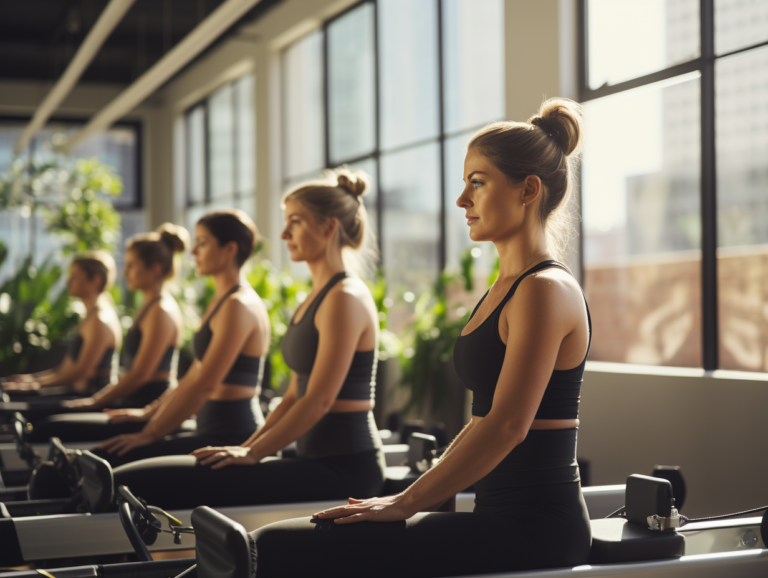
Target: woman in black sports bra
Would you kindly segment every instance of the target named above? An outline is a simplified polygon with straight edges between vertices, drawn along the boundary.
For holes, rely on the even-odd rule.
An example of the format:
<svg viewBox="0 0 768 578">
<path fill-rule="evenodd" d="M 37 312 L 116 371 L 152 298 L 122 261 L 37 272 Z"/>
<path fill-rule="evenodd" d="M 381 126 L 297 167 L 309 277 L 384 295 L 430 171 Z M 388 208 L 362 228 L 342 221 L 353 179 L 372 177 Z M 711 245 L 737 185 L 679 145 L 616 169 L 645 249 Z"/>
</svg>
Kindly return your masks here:
<svg viewBox="0 0 768 578">
<path fill-rule="evenodd" d="M 68 344 L 66 354 L 61 364 L 53 369 L 37 373 L 12 376 L 3 383 L 3 389 L 11 394 L 44 395 L 49 400 L 54 399 L 49 393 L 55 393 L 60 398 L 91 395 L 109 383 L 111 374 L 114 351 L 119 348 L 122 340 L 122 333 L 118 317 L 108 291 L 114 283 L 116 268 L 114 260 L 110 254 L 104 251 L 92 251 L 75 257 L 71 265 L 67 286 L 70 296 L 80 299 L 85 306 L 86 314 L 80 324 L 76 335 Z"/>
<path fill-rule="evenodd" d="M 470 142 L 464 168 L 465 187 L 456 204 L 465 210 L 472 241 L 493 241 L 500 255 L 500 274 L 455 343 L 454 364 L 463 384 L 474 391 L 473 417 L 437 464 L 403 493 L 383 498 L 356 500 L 308 518 L 275 523 L 252 532 L 257 576 L 298 576 L 313 573 L 340 576 L 451 576 L 586 564 L 591 540 L 589 521 L 580 486 L 576 452 L 579 392 L 592 330 L 581 289 L 564 266 L 552 258 L 557 249 L 551 235 L 558 212 L 565 209 L 570 186 L 569 156 L 580 146 L 582 122 L 578 104 L 562 99 L 551 99 L 526 123 L 495 123 L 477 132 Z M 474 483 L 476 505 L 473 513 L 424 513 Z"/>
<path fill-rule="evenodd" d="M 270 341 L 270 327 L 267 311 L 262 301 L 249 285 L 240 283 L 240 269 L 253 252 L 257 233 L 254 223 L 243 211 L 231 209 L 213 212 L 202 217 L 196 224 L 194 254 L 198 274 L 212 276 L 216 289 L 216 294 L 193 341 L 196 359 L 176 388 L 142 410 L 117 410 L 110 413 L 117 422 L 135 420 L 148 422 L 140 432 L 113 437 L 101 444 L 95 453 L 108 460 L 113 466 L 149 457 L 187 453 L 205 444 L 235 444 L 264 423 L 258 401 L 261 384 L 263 358 L 267 353 Z M 197 432 L 174 434 L 184 421 L 197 414 Z"/>
<path fill-rule="evenodd" d="M 134 236 L 126 244 L 124 275 L 129 290 L 142 292 L 144 302 L 124 338 L 123 359 L 126 372 L 117 383 L 104 387 L 89 397 L 61 402 L 63 407 L 45 419 L 35 420 L 30 441 L 45 441 L 54 435 L 65 442 L 100 441 L 119 434 L 138 432 L 142 426 L 141 422 L 112 423 L 106 413 L 82 413 L 94 408 L 112 407 L 142 408 L 156 400 L 169 389 L 173 362 L 177 348 L 183 336 L 184 326 L 180 308 L 171 295 L 163 291 L 164 283 L 173 276 L 174 253 L 183 252 L 189 243 L 189 233 L 183 228 L 167 222 L 155 232 Z"/>
<path fill-rule="evenodd" d="M 346 171 L 330 172 L 328 180 L 305 183 L 284 196 L 286 226 L 282 235 L 293 261 L 306 261 L 312 274 L 313 290 L 295 314 L 282 341 L 283 358 L 293 371 L 287 391 L 262 428 L 236 446 L 200 447 L 190 456 L 177 456 L 172 459 L 137 462 L 115 469 L 115 483 L 126 484 L 148 501 L 170 508 L 188 508 L 200 505 L 221 506 L 293 502 L 377 495 L 383 486 L 384 461 L 379 437 L 372 415 L 378 347 L 378 312 L 367 286 L 358 278 L 347 276 L 343 254 L 350 260 L 362 254 L 368 218 L 360 198 L 367 186 L 362 174 Z M 295 440 L 297 444 L 297 458 L 269 458 Z"/>
</svg>

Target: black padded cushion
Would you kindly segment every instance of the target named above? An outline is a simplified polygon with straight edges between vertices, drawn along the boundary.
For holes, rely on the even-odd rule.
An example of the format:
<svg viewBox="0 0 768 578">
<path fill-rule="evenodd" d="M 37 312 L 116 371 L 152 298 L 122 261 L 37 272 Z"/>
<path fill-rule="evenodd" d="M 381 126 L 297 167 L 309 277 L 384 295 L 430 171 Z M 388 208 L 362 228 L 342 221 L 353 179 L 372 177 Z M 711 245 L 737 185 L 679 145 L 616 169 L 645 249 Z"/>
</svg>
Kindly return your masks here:
<svg viewBox="0 0 768 578">
<path fill-rule="evenodd" d="M 632 523 L 622 518 L 608 518 L 590 521 L 592 529 L 592 545 L 590 553 L 590 564 L 604 564 L 681 557 L 684 553 L 684 539 L 683 535 L 673 531 L 660 532 L 651 530 L 646 527 Z"/>
<path fill-rule="evenodd" d="M 654 515 L 670 517 L 672 504 L 672 484 L 666 479 L 657 478 L 636 474 L 627 477 L 625 495 L 625 516 L 627 520 L 643 527 L 648 526 L 647 517 Z"/>
<path fill-rule="evenodd" d="M 252 556 L 248 536 L 243 526 L 209 507 L 202 506 L 195 509 L 192 514 L 191 519 L 195 532 L 195 542 L 197 565 L 197 578 L 251 578 Z"/>
<path fill-rule="evenodd" d="M 109 511 L 114 499 L 114 481 L 112 469 L 108 462 L 86 450 L 77 455 L 77 461 L 82 473 L 82 497 L 86 510 L 91 513 L 97 513 Z"/>
</svg>

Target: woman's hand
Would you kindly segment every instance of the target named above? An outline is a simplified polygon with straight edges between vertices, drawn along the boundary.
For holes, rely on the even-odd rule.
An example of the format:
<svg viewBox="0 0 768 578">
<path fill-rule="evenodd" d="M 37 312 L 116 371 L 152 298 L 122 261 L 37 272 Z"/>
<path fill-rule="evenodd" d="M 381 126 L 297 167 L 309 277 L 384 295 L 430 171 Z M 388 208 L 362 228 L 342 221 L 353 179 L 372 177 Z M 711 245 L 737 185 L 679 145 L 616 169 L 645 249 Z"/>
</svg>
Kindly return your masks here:
<svg viewBox="0 0 768 578">
<path fill-rule="evenodd" d="M 137 422 L 142 421 L 147 421 L 149 418 L 148 412 L 143 408 L 139 409 L 131 408 L 125 409 L 104 409 L 103 411 L 108 414 L 110 422 L 115 423 Z"/>
<path fill-rule="evenodd" d="M 155 441 L 155 437 L 143 431 L 138 433 L 121 435 L 113 437 L 99 445 L 98 448 L 104 450 L 108 453 L 112 454 L 116 453 L 120 457 L 124 455 L 128 452 L 134 449 L 145 446 Z"/>
<path fill-rule="evenodd" d="M 237 446 L 217 447 L 208 446 L 194 451 L 191 453 L 198 461 L 202 465 L 211 465 L 212 470 L 220 469 L 229 465 L 253 465 L 259 462 L 259 458 L 252 452 L 250 447 Z"/>
<path fill-rule="evenodd" d="M 96 400 L 92 397 L 88 397 L 86 398 L 67 400 L 63 401 L 62 404 L 64 407 L 71 408 L 89 408 L 93 407 L 97 404 Z"/>
<path fill-rule="evenodd" d="M 6 382 L 2 384 L 3 391 L 35 391 L 41 389 L 41 384 L 37 381 L 13 381 L 9 382 Z"/>
<path fill-rule="evenodd" d="M 379 498 L 373 498 L 365 500 L 359 500 L 349 497 L 349 504 L 328 509 L 313 515 L 313 518 L 324 519 L 335 519 L 335 524 L 345 524 L 363 521 L 384 522 L 390 522 L 406 520 L 416 513 L 406 506 L 404 494 Z"/>
</svg>

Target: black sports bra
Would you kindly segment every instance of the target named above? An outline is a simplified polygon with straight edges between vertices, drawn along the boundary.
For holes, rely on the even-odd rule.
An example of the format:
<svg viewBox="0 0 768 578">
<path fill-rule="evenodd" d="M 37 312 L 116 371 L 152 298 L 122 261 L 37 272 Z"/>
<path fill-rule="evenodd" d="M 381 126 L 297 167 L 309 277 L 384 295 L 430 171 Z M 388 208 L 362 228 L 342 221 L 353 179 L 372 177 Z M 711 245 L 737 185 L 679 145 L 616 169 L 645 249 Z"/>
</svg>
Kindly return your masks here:
<svg viewBox="0 0 768 578">
<path fill-rule="evenodd" d="M 83 337 L 79 333 L 70 340 L 67 346 L 66 353 L 75 363 L 78 360 L 84 341 Z M 106 349 L 102 358 L 94 370 L 100 371 L 111 370 L 112 368 L 112 358 L 114 354 L 114 348 Z M 83 321 L 91 314 L 89 313 Z"/>
<path fill-rule="evenodd" d="M 132 325 L 125 335 L 123 351 L 124 361 L 124 365 L 128 370 L 132 367 L 139 349 L 142 337 L 142 333 L 140 327 L 141 322 L 154 303 L 160 301 L 163 296 L 159 296 L 146 304 L 140 316 L 135 319 Z M 170 345 L 156 368 L 156 372 L 170 372 L 175 347 Z"/>
<path fill-rule="evenodd" d="M 455 342 L 453 357 L 455 369 L 465 387 L 473 391 L 472 415 L 483 417 L 487 415 L 491 408 L 494 394 L 505 356 L 506 348 L 498 332 L 499 318 L 504 306 L 514 294 L 521 281 L 528 276 L 543 269 L 555 266 L 569 271 L 564 265 L 551 259 L 538 264 L 521 275 L 515 282 L 505 297 L 491 313 L 477 328 L 467 335 L 460 335 Z M 589 344 L 584 360 L 576 367 L 566 370 L 553 370 L 553 371 L 534 419 L 577 419 L 581 385 L 592 335 L 591 317 L 587 305 L 587 312 L 589 327 Z M 488 294 L 487 291 L 472 313 L 471 319 Z"/>
<path fill-rule="evenodd" d="M 298 396 L 302 397 L 306 393 L 309 377 L 313 367 L 319 342 L 319 333 L 314 323 L 315 314 L 319 306 L 332 287 L 347 276 L 346 271 L 335 275 L 320 291 L 316 297 L 308 306 L 301 320 L 295 323 L 293 317 L 283 338 L 281 348 L 284 359 L 289 368 L 297 374 Z M 336 399 L 357 400 L 372 400 L 375 395 L 376 368 L 378 359 L 377 350 L 355 352 L 349 369 L 338 395 Z"/>
<path fill-rule="evenodd" d="M 242 385 L 254 387 L 260 386 L 263 374 L 263 367 L 262 358 L 258 356 L 250 356 L 241 353 L 235 360 L 228 373 L 221 383 L 233 385 Z M 227 297 L 236 292 L 241 286 L 237 284 L 224 294 L 200 329 L 193 337 L 193 347 L 196 359 L 202 360 L 204 355 L 207 350 L 213 335 L 210 325 L 210 321 L 217 312 Z"/>
</svg>

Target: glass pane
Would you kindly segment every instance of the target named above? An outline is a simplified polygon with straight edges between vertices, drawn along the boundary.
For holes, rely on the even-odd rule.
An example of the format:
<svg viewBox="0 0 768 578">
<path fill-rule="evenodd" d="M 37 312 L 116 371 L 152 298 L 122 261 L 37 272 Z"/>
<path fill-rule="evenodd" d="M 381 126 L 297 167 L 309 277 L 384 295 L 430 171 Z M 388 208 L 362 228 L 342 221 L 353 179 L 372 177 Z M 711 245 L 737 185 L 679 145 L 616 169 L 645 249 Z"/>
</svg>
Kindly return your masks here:
<svg viewBox="0 0 768 578">
<path fill-rule="evenodd" d="M 282 54 L 282 70 L 284 150 L 283 155 L 284 178 L 289 178 L 314 171 L 318 172 L 325 165 L 323 92 L 322 32 L 315 32 L 290 45 Z"/>
<path fill-rule="evenodd" d="M 768 162 L 768 49 L 761 49 L 716 62 L 716 118 L 717 158 L 719 317 L 720 363 L 721 368 L 768 372 Z"/>
<path fill-rule="evenodd" d="M 605 84 L 611 85 L 658 71 L 676 64 L 694 59 L 700 55 L 699 0 L 592 0 L 588 1 L 588 83 L 591 88 L 597 88 Z"/>
<path fill-rule="evenodd" d="M 442 0 L 443 18 L 444 98 L 444 129 L 449 133 L 482 125 L 491 120 L 503 120 L 505 108 L 504 71 L 504 0 Z"/>
<path fill-rule="evenodd" d="M 254 192 L 255 184 L 255 127 L 254 104 L 254 75 L 247 75 L 234 84 L 237 120 L 236 125 L 237 149 L 236 153 L 237 165 L 237 175 L 236 192 L 242 195 L 249 195 Z"/>
<path fill-rule="evenodd" d="M 460 260 L 468 247 L 477 247 L 480 251 L 474 262 L 475 270 L 475 276 L 482 279 L 486 278 L 496 257 L 495 249 L 491 243 L 476 244 L 469 237 L 469 230 L 465 217 L 465 210 L 456 206 L 456 201 L 461 194 L 464 187 L 463 176 L 464 161 L 467 150 L 467 145 L 474 131 L 465 133 L 445 140 L 445 180 L 446 232 L 446 267 L 449 271 L 456 272 L 460 270 Z"/>
<path fill-rule="evenodd" d="M 371 179 L 370 186 L 363 197 L 363 202 L 367 212 L 369 224 L 373 233 L 376 237 L 378 243 L 378 228 L 377 221 L 378 217 L 377 202 L 378 193 L 376 180 L 377 176 L 377 165 L 374 159 L 370 158 L 350 165 L 351 169 L 361 170 L 367 173 Z"/>
<path fill-rule="evenodd" d="M 198 106 L 187 114 L 187 139 L 188 153 L 187 160 L 188 172 L 187 176 L 188 184 L 188 201 L 191 205 L 205 202 L 206 181 L 205 126 L 205 111 L 203 106 Z"/>
<path fill-rule="evenodd" d="M 383 204 L 383 228 L 382 235 L 385 269 L 390 291 L 396 293 L 402 290 L 418 293 L 429 288 L 437 280 L 438 266 L 438 250 L 440 238 L 440 198 L 439 175 L 440 168 L 439 149 L 438 144 L 430 144 L 381 157 L 381 168 Z"/>
<path fill-rule="evenodd" d="M 0 175 L 6 173 L 10 168 L 12 162 L 15 157 L 13 149 L 18 139 L 21 135 L 24 129 L 24 125 L 20 123 L 4 122 L 0 126 Z"/>
<path fill-rule="evenodd" d="M 700 83 L 697 75 L 688 75 L 673 82 L 661 83 L 584 104 L 586 126 L 589 133 L 583 155 L 582 175 L 585 287 L 592 314 L 594 334 L 590 358 L 594 360 L 691 367 L 701 366 L 700 140 Z"/>
<path fill-rule="evenodd" d="M 327 29 L 328 61 L 329 134 L 331 163 L 336 164 L 371 153 L 375 145 L 374 54 L 373 6 L 368 2 L 332 22 Z"/>
<path fill-rule="evenodd" d="M 234 194 L 234 118 L 232 88 L 232 84 L 227 84 L 211 95 L 208 102 L 209 169 L 210 173 L 211 199 Z"/>
<path fill-rule="evenodd" d="M 437 28 L 437 5 L 435 0 L 385 0 L 378 3 L 381 117 L 381 145 L 383 149 L 396 147 L 437 136 L 439 130 Z"/>
<path fill-rule="evenodd" d="M 717 54 L 722 54 L 759 43 L 768 40 L 768 3 L 764 0 L 715 0 L 715 49 Z"/>
</svg>

